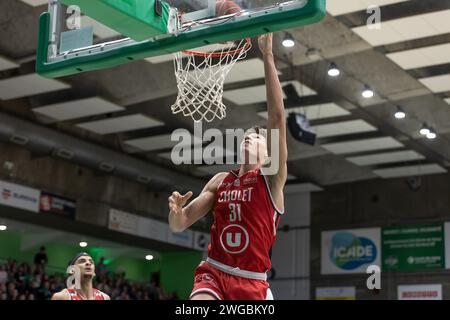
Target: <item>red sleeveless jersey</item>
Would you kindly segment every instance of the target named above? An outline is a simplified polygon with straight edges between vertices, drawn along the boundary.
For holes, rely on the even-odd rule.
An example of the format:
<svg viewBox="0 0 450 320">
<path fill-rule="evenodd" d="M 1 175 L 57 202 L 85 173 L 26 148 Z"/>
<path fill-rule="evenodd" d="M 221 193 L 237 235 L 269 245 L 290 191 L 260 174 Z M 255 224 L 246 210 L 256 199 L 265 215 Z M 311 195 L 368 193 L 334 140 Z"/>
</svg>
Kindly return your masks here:
<svg viewBox="0 0 450 320">
<path fill-rule="evenodd" d="M 214 260 L 231 267 L 261 273 L 266 272 L 271 269 L 270 251 L 274 242 L 281 212 L 277 210 L 272 198 L 266 178 L 259 169 L 247 172 L 240 177 L 233 171 L 227 175 L 217 189 L 213 208 L 214 220 L 211 232 L 211 242 L 208 247 L 208 257 Z"/>
<path fill-rule="evenodd" d="M 71 300 L 86 300 L 78 294 L 75 289 L 71 288 L 67 288 L 66 290 L 67 290 L 70 296 Z M 103 294 L 98 290 L 94 288 L 93 290 L 94 300 L 105 300 Z"/>
</svg>

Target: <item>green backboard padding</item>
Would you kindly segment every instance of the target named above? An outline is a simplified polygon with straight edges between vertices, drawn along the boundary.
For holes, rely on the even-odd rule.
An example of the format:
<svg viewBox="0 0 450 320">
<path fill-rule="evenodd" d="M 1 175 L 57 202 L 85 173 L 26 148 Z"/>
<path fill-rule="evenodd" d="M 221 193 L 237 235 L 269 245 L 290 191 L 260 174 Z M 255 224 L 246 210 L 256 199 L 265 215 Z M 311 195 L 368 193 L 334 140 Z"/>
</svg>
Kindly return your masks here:
<svg viewBox="0 0 450 320">
<path fill-rule="evenodd" d="M 50 15 L 46 12 L 42 14 L 39 21 L 39 41 L 36 66 L 37 73 L 50 78 L 60 77 L 100 69 L 109 68 L 132 61 L 198 47 L 210 44 L 257 36 L 261 34 L 289 29 L 318 22 L 326 15 L 326 0 L 309 0 L 305 7 L 298 9 L 274 13 L 243 20 L 229 22 L 212 26 L 207 26 L 181 33 L 177 36 L 172 36 L 154 41 L 149 40 L 130 44 L 108 51 L 95 53 L 85 56 L 79 56 L 54 62 L 47 62 Z"/>
<path fill-rule="evenodd" d="M 167 33 L 167 25 L 170 7 L 166 2 L 161 2 L 161 6 L 162 12 L 161 16 L 156 15 L 154 8 L 155 0 L 62 0 L 62 3 L 68 6 L 75 5 L 79 7 L 83 13 L 103 24 L 120 33 L 137 41 L 143 41 L 155 36 Z"/>
</svg>

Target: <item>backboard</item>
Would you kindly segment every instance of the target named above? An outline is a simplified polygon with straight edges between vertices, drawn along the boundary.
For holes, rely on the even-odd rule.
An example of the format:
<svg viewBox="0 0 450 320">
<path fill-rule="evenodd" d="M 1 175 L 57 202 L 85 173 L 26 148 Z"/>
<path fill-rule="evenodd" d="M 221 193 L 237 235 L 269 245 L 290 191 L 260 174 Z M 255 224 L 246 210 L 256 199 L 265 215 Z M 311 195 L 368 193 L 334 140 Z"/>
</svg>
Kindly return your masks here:
<svg viewBox="0 0 450 320">
<path fill-rule="evenodd" d="M 48 11 L 41 15 L 39 25 L 39 39 L 36 69 L 38 73 L 47 77 L 59 77 L 97 69 L 107 68 L 132 61 L 222 42 L 241 39 L 301 26 L 321 21 L 325 14 L 325 0 L 294 0 L 288 1 L 264 0 L 129 0 L 49 0 Z"/>
</svg>

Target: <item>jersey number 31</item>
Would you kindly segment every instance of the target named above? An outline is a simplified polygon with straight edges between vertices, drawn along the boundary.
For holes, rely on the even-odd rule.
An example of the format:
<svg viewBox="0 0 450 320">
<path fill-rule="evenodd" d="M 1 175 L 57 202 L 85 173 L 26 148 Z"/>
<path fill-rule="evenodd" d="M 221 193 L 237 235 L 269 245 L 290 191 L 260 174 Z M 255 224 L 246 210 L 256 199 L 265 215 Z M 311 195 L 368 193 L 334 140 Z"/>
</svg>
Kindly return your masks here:
<svg viewBox="0 0 450 320">
<path fill-rule="evenodd" d="M 230 213 L 230 222 L 241 221 L 241 204 L 230 203 L 229 205 Z"/>
</svg>

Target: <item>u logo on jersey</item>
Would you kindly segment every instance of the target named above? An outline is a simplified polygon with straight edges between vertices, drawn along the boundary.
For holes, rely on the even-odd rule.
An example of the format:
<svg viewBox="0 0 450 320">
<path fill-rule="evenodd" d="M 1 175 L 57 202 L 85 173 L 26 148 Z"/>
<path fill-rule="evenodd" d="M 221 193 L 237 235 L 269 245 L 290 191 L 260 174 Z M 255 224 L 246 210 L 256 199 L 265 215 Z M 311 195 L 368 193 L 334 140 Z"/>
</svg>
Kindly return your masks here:
<svg viewBox="0 0 450 320">
<path fill-rule="evenodd" d="M 224 228 L 221 234 L 220 239 L 221 244 L 224 250 L 229 253 L 234 254 L 240 253 L 244 251 L 248 247 L 249 241 L 249 236 L 247 231 L 242 226 L 235 224 L 231 224 Z"/>
</svg>

